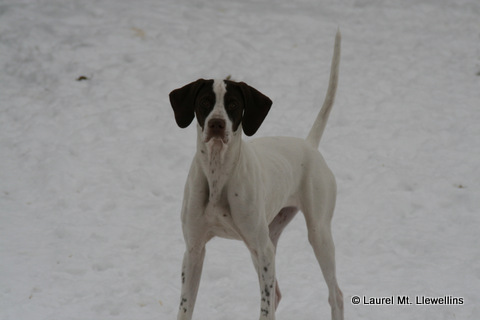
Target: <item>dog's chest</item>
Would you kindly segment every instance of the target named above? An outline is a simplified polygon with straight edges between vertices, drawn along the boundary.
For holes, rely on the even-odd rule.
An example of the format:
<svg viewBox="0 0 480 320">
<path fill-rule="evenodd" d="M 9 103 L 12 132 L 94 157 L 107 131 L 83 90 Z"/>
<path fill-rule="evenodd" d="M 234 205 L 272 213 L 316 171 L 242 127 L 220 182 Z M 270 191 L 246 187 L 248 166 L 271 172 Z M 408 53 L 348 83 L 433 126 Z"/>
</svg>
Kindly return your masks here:
<svg viewBox="0 0 480 320">
<path fill-rule="evenodd" d="M 209 201 L 205 209 L 204 215 L 209 227 L 209 232 L 214 236 L 231 239 L 241 239 L 240 235 L 236 227 L 233 219 L 231 214 L 230 207 L 227 201 L 223 201 L 215 202 Z"/>
<path fill-rule="evenodd" d="M 206 153 L 200 152 L 200 160 L 202 164 L 202 168 L 208 182 L 208 202 L 204 212 L 204 215 L 208 225 L 210 233 L 215 236 L 232 239 L 241 239 L 238 230 L 235 225 L 232 217 L 227 194 L 227 185 L 231 178 L 233 169 L 233 164 L 230 158 L 226 155 L 227 147 L 221 143 L 215 142 L 211 142 L 205 146 Z"/>
</svg>

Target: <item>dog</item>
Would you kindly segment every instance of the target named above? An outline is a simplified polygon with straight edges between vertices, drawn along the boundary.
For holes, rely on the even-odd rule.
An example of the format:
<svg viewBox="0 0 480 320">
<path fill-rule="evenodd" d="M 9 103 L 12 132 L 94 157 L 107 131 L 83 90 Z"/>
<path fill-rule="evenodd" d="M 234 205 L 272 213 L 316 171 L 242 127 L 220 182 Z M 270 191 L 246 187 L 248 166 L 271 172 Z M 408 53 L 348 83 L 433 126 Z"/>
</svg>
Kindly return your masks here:
<svg viewBox="0 0 480 320">
<path fill-rule="evenodd" d="M 182 286 L 178 320 L 188 320 L 192 318 L 204 260 L 206 243 L 215 236 L 233 239 L 242 240 L 249 250 L 259 279 L 261 297 L 260 306 L 260 320 L 273 320 L 281 295 L 275 273 L 275 256 L 278 240 L 283 230 L 300 210 L 305 216 L 309 239 L 328 287 L 332 319 L 343 320 L 343 296 L 336 279 L 334 244 L 331 232 L 331 222 L 336 200 L 336 180 L 318 149 L 319 143 L 334 102 L 338 79 L 341 36 L 339 30 L 336 35 L 328 90 L 322 107 L 306 139 L 287 137 L 274 137 L 258 138 L 248 142 L 242 141 L 242 131 L 248 136 L 254 135 L 269 112 L 272 102 L 268 97 L 246 83 L 227 80 L 210 80 L 200 79 L 171 92 L 169 97 L 177 125 L 184 129 L 197 117 L 197 148 L 185 186 L 181 217 L 186 249 L 184 256 L 181 276 Z"/>
</svg>

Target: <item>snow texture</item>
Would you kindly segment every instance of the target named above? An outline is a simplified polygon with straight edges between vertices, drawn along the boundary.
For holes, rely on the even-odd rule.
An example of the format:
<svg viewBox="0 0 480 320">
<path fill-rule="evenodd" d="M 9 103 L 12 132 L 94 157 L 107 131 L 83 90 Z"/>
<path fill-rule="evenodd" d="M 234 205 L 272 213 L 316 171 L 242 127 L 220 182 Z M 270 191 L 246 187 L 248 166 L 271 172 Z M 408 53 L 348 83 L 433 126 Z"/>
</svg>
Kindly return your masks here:
<svg viewBox="0 0 480 320">
<path fill-rule="evenodd" d="M 195 150 L 195 126 L 182 130 L 176 126 L 168 99 L 168 92 L 198 78 L 227 77 L 250 84 L 274 100 L 272 110 L 256 136 L 281 135 L 305 137 L 319 109 L 327 87 L 334 36 L 339 26 L 343 35 L 339 90 L 320 148 L 337 179 L 339 191 L 333 224 L 339 284 L 345 295 L 345 319 L 478 319 L 480 315 L 480 252 L 478 248 L 480 215 L 480 2 L 476 0 L 409 0 L 405 1 L 361 0 L 334 1 L 296 0 L 261 1 L 109 0 L 2 0 L 0 10 L 0 320 L 37 319 L 175 319 L 180 295 L 180 270 L 184 247 L 180 218 L 183 185 Z M 209 243 L 195 314 L 196 319 L 257 319 L 260 292 L 249 254 L 243 243 L 215 238 Z M 284 297 L 277 312 L 277 319 L 329 319 L 326 285 L 307 239 L 304 219 L 299 214 L 280 239 L 277 260 L 278 279 Z M 350 301 L 354 295 L 373 297 L 397 295 L 455 296 L 464 298 L 464 306 L 354 306 Z"/>
</svg>

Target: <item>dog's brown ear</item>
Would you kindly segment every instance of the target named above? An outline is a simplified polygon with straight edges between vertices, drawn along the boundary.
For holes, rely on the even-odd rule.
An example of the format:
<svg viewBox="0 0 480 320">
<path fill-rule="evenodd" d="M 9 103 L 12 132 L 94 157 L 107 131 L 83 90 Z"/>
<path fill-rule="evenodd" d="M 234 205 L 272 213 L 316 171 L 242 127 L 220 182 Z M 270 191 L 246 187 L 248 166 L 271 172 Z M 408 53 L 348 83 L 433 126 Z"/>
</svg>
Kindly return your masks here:
<svg viewBox="0 0 480 320">
<path fill-rule="evenodd" d="M 245 104 L 245 110 L 243 116 L 242 125 L 244 133 L 248 136 L 255 134 L 267 115 L 273 102 L 269 98 L 254 88 L 250 86 L 243 82 L 240 82 L 239 85 L 243 95 Z"/>
<path fill-rule="evenodd" d="M 177 124 L 180 128 L 184 128 L 188 127 L 193 120 L 195 115 L 195 101 L 199 89 L 208 81 L 203 79 L 198 79 L 197 81 L 193 82 L 171 92 L 169 95 L 170 102 L 174 112 Z"/>
</svg>

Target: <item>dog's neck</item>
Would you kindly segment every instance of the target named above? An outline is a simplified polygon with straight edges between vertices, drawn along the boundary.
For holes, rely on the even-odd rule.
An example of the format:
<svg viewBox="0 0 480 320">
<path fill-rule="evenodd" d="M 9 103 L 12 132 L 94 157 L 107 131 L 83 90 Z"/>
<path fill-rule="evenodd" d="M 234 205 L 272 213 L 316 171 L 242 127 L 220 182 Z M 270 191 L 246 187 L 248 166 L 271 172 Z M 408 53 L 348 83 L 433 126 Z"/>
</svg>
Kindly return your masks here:
<svg viewBox="0 0 480 320">
<path fill-rule="evenodd" d="M 234 133 L 228 143 L 225 143 L 219 139 L 212 139 L 208 142 L 204 142 L 203 132 L 199 126 L 197 137 L 197 149 L 198 157 L 200 160 L 201 167 L 207 179 L 209 187 L 209 202 L 215 203 L 219 202 L 228 180 L 238 162 L 243 142 L 241 138 L 241 128 Z"/>
</svg>

